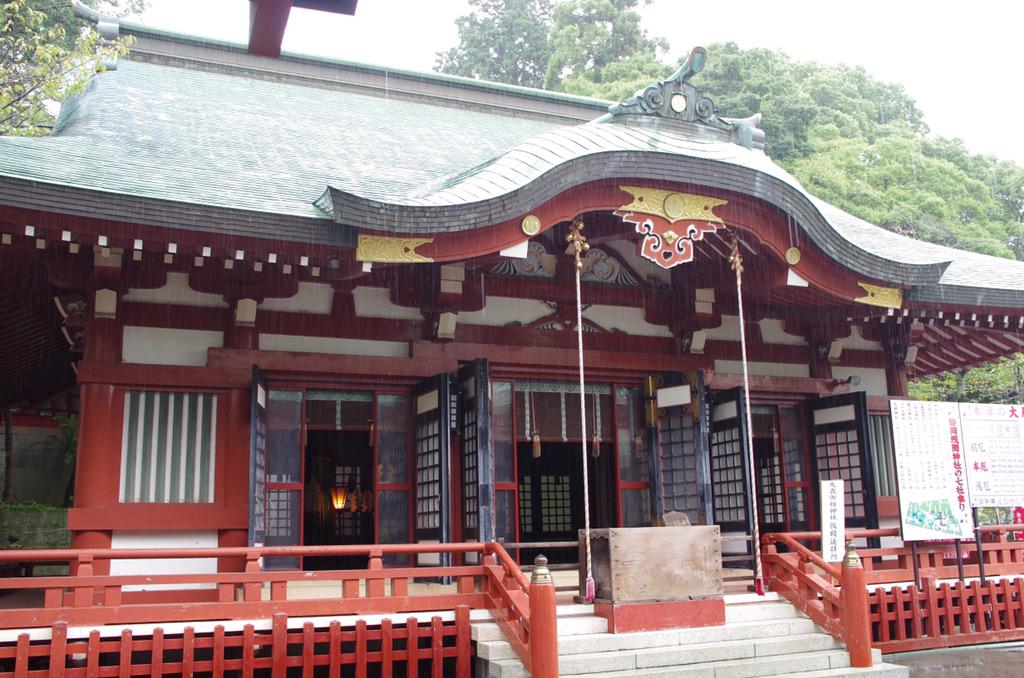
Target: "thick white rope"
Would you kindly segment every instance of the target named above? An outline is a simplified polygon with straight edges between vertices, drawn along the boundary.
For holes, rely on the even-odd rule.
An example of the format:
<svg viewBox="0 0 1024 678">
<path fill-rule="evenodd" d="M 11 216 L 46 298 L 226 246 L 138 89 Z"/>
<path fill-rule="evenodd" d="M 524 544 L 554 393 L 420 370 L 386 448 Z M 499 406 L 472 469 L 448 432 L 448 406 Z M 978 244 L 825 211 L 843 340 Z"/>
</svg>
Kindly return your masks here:
<svg viewBox="0 0 1024 678">
<path fill-rule="evenodd" d="M 756 469 L 754 452 L 751 409 L 749 391 L 749 381 L 742 288 L 742 262 L 737 241 L 734 245 L 733 255 L 735 259 L 733 265 L 736 272 L 736 285 L 738 308 L 738 321 L 740 338 L 746 425 L 746 433 L 748 449 L 750 474 L 749 483 L 752 506 L 748 507 L 752 515 L 755 586 L 758 594 L 763 594 L 763 585 L 761 561 L 759 530 L 758 508 L 759 499 L 757 495 L 756 476 Z"/>
<path fill-rule="evenodd" d="M 581 294 L 581 275 L 579 241 L 574 244 L 577 249 L 577 261 L 575 275 L 577 331 L 581 426 L 584 503 L 585 535 L 586 581 L 586 596 L 588 600 L 592 600 L 594 596 L 594 586 L 592 574 L 589 498 L 589 477 L 588 466 L 584 368 L 582 307 Z"/>
</svg>

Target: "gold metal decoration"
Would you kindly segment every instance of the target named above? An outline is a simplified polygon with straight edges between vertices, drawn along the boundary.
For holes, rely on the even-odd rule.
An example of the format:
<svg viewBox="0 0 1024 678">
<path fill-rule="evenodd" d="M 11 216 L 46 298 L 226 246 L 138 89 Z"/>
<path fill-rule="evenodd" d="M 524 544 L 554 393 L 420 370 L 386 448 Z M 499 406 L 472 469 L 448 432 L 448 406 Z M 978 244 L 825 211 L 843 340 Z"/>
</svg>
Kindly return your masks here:
<svg viewBox="0 0 1024 678">
<path fill-rule="evenodd" d="M 801 251 L 796 247 L 791 247 L 786 250 L 785 255 L 785 259 L 787 263 L 791 266 L 795 266 L 800 262 L 801 258 Z"/>
<path fill-rule="evenodd" d="M 417 253 L 416 249 L 422 245 L 432 243 L 434 238 L 375 236 L 359 234 L 357 243 L 356 260 L 367 262 L 394 263 L 428 263 L 434 260 Z"/>
<path fill-rule="evenodd" d="M 684 220 L 694 220 L 724 224 L 723 220 L 713 213 L 713 208 L 724 205 L 729 201 L 699 195 L 675 192 L 669 190 L 630 186 L 619 186 L 621 190 L 634 196 L 633 203 L 619 207 L 619 211 L 644 213 L 662 217 L 672 224 Z"/>
<path fill-rule="evenodd" d="M 640 255 L 666 270 L 694 259 L 694 243 L 703 239 L 705 234 L 714 232 L 725 225 L 722 218 L 712 212 L 715 207 L 726 204 L 727 201 L 709 197 L 646 187 L 620 186 L 620 190 L 632 194 L 634 198 L 633 202 L 618 209 L 613 214 L 634 225 L 636 232 L 642 236 Z"/>
<path fill-rule="evenodd" d="M 524 217 L 521 223 L 521 229 L 526 236 L 530 237 L 537 235 L 540 231 L 542 225 L 540 219 L 536 216 L 531 214 Z"/>
<path fill-rule="evenodd" d="M 590 246 L 582 232 L 584 228 L 583 221 L 578 218 L 571 224 L 569 233 L 566 236 L 566 241 L 569 245 L 568 251 L 573 252 L 577 270 L 582 271 L 584 265 L 583 256 L 590 248 Z"/>
<path fill-rule="evenodd" d="M 903 300 L 902 291 L 898 288 L 888 288 L 858 281 L 858 285 L 866 292 L 865 296 L 854 299 L 857 302 L 868 305 L 889 308 L 901 308 Z"/>
</svg>

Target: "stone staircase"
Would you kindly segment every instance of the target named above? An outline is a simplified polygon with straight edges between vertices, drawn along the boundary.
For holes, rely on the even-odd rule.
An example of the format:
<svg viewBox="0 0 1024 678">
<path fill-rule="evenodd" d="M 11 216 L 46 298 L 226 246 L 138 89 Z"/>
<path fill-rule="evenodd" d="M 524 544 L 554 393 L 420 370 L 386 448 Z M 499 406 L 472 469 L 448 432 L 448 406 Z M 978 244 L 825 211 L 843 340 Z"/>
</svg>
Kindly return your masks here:
<svg viewBox="0 0 1024 678">
<path fill-rule="evenodd" d="M 742 678 L 758 676 L 797 676 L 801 678 L 836 678 L 860 676 L 875 678 L 905 678 L 909 675 L 907 667 L 881 663 L 881 654 L 875 650 L 875 666 L 865 669 L 850 669 L 848 655 L 844 647 L 775 593 L 764 597 L 748 594 L 726 596 L 726 622 L 725 626 L 622 634 L 608 634 L 605 619 L 593 615 L 588 605 L 560 605 L 558 609 L 559 655 L 560 675 L 585 675 L 594 677 L 623 678 L 630 676 L 675 676 L 689 678 Z M 494 622 L 473 622 L 472 637 L 476 642 L 478 678 L 525 678 L 528 674 Z"/>
</svg>

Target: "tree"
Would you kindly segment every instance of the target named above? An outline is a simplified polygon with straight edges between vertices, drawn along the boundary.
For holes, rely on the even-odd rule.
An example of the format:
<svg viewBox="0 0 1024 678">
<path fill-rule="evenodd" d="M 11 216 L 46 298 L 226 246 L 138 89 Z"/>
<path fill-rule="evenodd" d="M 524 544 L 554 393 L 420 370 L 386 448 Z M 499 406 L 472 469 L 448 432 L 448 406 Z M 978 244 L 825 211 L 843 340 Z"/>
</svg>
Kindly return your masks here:
<svg viewBox="0 0 1024 678">
<path fill-rule="evenodd" d="M 542 87 L 548 66 L 549 51 L 548 42 L 548 28 L 550 17 L 550 0 L 469 0 L 474 12 L 457 19 L 460 45 L 438 54 L 435 70 L 444 73 L 530 87 Z"/>
<path fill-rule="evenodd" d="M 651 39 L 640 26 L 640 15 L 634 10 L 640 0 L 567 0 L 554 6 L 549 43 L 551 51 L 545 81 L 546 88 L 562 90 L 567 83 L 578 93 L 591 93 L 583 91 L 587 82 L 599 86 L 608 79 L 626 80 L 638 65 L 647 70 L 655 62 L 657 49 L 667 49 L 667 43 L 662 39 Z M 606 75 L 605 70 L 613 64 L 631 61 L 634 68 L 625 67 L 626 74 L 621 70 Z"/>
<path fill-rule="evenodd" d="M 92 74 L 103 69 L 103 62 L 126 52 L 127 40 L 109 43 L 101 39 L 96 31 L 70 17 L 70 3 L 47 0 L 31 3 L 26 0 L 10 0 L 0 5 L 0 135 L 33 135 L 46 133 L 52 126 L 57 103 L 81 90 Z M 141 0 L 124 0 L 107 3 L 106 8 L 129 10 L 141 8 Z"/>
</svg>

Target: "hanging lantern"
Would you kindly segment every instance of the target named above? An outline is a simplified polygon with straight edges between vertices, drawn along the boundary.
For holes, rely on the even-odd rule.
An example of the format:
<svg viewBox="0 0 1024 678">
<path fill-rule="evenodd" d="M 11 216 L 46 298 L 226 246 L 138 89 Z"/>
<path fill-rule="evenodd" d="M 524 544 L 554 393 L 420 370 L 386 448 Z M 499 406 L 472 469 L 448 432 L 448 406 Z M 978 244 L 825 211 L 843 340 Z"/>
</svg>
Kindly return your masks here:
<svg viewBox="0 0 1024 678">
<path fill-rule="evenodd" d="M 634 455 L 637 461 L 642 461 L 645 455 L 644 444 L 644 439 L 641 433 L 639 431 L 634 435 L 633 444 Z"/>
<path fill-rule="evenodd" d="M 347 488 L 339 487 L 330 489 L 330 495 L 333 508 L 340 511 L 345 509 L 349 498 Z"/>
<path fill-rule="evenodd" d="M 540 458 L 542 453 L 541 446 L 541 438 L 539 433 L 535 431 L 532 435 L 531 439 L 532 447 L 532 458 Z"/>
</svg>

